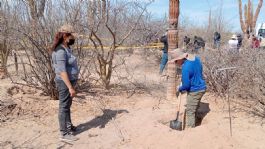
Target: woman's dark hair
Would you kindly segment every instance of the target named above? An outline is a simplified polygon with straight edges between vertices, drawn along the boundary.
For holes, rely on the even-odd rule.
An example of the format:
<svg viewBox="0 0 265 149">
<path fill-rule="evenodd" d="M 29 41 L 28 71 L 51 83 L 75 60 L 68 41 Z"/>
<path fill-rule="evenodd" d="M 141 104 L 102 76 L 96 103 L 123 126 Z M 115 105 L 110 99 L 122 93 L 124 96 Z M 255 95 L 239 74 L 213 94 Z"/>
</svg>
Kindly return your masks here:
<svg viewBox="0 0 265 149">
<path fill-rule="evenodd" d="M 65 33 L 59 32 L 57 33 L 56 33 L 52 47 L 50 50 L 50 54 L 51 53 L 56 50 L 57 47 L 61 44 L 62 44 L 64 39 L 63 38 L 64 34 L 66 34 L 66 36 L 70 36 L 72 34 L 68 33 Z"/>
<path fill-rule="evenodd" d="M 56 33 L 53 44 L 50 50 L 50 54 L 51 52 L 52 54 L 53 50 L 54 52 L 58 45 L 60 45 L 63 41 L 63 35 L 64 33 L 59 32 L 57 33 Z"/>
</svg>

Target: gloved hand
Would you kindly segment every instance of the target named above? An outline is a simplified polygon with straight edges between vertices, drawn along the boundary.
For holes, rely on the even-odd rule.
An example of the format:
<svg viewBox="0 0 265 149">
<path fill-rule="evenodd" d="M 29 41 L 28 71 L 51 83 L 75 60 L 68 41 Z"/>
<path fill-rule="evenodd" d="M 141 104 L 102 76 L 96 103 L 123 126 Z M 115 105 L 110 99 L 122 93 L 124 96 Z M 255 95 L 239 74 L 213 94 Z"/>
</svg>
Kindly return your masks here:
<svg viewBox="0 0 265 149">
<path fill-rule="evenodd" d="M 180 95 L 185 93 L 185 91 L 179 92 L 181 91 L 177 90 L 176 95 L 176 97 L 180 96 Z"/>
<path fill-rule="evenodd" d="M 177 97 L 183 93 L 179 91 L 180 86 L 181 88 L 182 83 L 179 83 L 181 84 L 177 86 L 176 91 L 176 97 Z"/>
</svg>

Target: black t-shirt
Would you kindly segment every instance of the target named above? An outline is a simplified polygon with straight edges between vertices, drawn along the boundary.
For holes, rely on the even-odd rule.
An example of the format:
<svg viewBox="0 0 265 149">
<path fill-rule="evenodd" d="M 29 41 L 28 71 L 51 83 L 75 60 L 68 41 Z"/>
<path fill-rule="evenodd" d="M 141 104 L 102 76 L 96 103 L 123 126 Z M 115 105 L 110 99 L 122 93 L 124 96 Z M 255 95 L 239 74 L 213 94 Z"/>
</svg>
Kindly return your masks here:
<svg viewBox="0 0 265 149">
<path fill-rule="evenodd" d="M 162 36 L 160 39 L 160 43 L 161 41 L 164 45 L 163 52 L 168 52 L 168 40 L 167 35 Z"/>
</svg>

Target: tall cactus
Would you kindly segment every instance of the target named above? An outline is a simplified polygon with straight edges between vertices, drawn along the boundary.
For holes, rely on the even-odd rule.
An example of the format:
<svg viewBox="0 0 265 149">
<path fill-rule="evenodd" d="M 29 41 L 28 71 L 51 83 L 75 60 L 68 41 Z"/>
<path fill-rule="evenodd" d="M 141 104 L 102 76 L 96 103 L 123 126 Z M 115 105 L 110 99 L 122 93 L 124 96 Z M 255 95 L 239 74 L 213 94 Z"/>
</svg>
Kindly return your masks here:
<svg viewBox="0 0 265 149">
<path fill-rule="evenodd" d="M 177 48 L 178 48 L 178 25 L 179 13 L 180 7 L 179 9 L 180 0 L 170 0 L 169 13 L 169 26 L 168 35 L 169 51 L 173 50 Z M 176 91 L 176 68 L 175 64 L 169 63 L 168 66 L 168 70 L 169 76 L 167 88 L 167 99 L 170 100 L 174 99 Z"/>
<path fill-rule="evenodd" d="M 35 24 L 36 22 L 34 21 L 36 21 L 42 17 L 43 17 L 45 9 L 46 1 L 47 0 L 27 0 L 29 6 L 30 14 Z"/>
<path fill-rule="evenodd" d="M 238 0 L 239 11 L 240 19 L 241 29 L 244 34 L 250 33 L 254 33 L 253 32 L 255 28 L 258 17 L 263 3 L 263 0 L 259 0 L 259 2 L 254 15 L 253 10 L 253 2 L 252 4 L 251 0 L 248 0 L 248 4 L 245 4 L 244 7 L 244 18 L 243 20 L 242 4 L 242 0 Z"/>
</svg>

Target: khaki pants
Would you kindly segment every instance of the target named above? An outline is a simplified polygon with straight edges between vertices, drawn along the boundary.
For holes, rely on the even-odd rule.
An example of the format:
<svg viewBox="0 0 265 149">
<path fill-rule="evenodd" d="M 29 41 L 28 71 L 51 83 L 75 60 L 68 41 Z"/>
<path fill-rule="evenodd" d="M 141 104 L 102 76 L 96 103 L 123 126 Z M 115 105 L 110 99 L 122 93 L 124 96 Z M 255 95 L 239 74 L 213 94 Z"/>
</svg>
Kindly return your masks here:
<svg viewBox="0 0 265 149">
<path fill-rule="evenodd" d="M 195 92 L 188 92 L 187 95 L 186 112 L 186 127 L 195 127 L 197 116 L 196 118 L 197 114 L 197 113 L 201 99 L 205 93 L 205 90 L 201 91 Z"/>
</svg>

